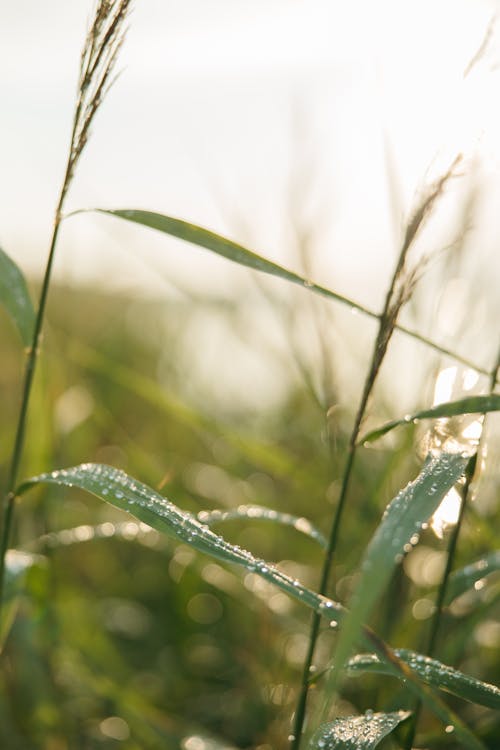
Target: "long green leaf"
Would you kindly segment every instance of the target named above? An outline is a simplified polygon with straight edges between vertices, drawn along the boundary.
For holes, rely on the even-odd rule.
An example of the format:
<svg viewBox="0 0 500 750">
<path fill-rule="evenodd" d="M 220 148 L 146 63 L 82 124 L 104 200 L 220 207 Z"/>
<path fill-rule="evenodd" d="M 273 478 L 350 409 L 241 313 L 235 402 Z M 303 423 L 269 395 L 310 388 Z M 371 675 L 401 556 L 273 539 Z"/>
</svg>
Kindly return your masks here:
<svg viewBox="0 0 500 750">
<path fill-rule="evenodd" d="M 368 710 L 364 715 L 344 717 L 321 725 L 312 738 L 309 746 L 311 750 L 372 750 L 400 723 L 412 714 L 408 711 L 400 711 L 388 713 L 374 713 Z"/>
<path fill-rule="evenodd" d="M 360 444 L 373 442 L 396 427 L 406 424 L 410 424 L 416 420 L 427 419 L 448 418 L 465 414 L 484 413 L 500 410 L 500 395 L 496 394 L 490 394 L 488 395 L 482 395 L 472 396 L 455 401 L 441 404 L 389 422 L 361 437 L 359 441 Z"/>
<path fill-rule="evenodd" d="M 114 537 L 126 540 L 141 538 L 154 531 L 150 526 L 131 522 L 115 523 L 105 522 L 94 526 L 86 524 L 49 533 L 39 537 L 36 541 L 37 548 L 54 548 L 83 543 L 97 539 L 109 538 Z M 263 520 L 274 524 L 289 526 L 309 537 L 325 548 L 327 539 L 306 518 L 280 512 L 258 505 L 241 505 L 234 509 L 225 511 L 219 509 L 210 511 L 200 511 L 196 517 L 199 522 L 205 525 L 210 526 L 233 520 Z"/>
<path fill-rule="evenodd" d="M 41 483 L 80 488 L 87 491 L 117 507 L 126 511 L 158 531 L 178 539 L 206 554 L 239 565 L 274 584 L 293 598 L 317 612 L 332 625 L 342 621 L 346 612 L 342 605 L 314 592 L 280 571 L 274 566 L 255 557 L 249 552 L 227 542 L 186 512 L 182 511 L 154 490 L 130 477 L 122 471 L 100 464 L 85 464 L 39 476 L 23 482 L 16 494 L 21 495 L 34 485 Z M 361 639 L 370 648 L 374 646 L 382 658 L 387 658 L 393 671 L 399 675 L 401 669 L 407 671 L 408 688 L 421 698 L 432 711 L 444 722 L 455 727 L 457 737 L 465 748 L 472 750 L 484 750 L 483 746 L 444 703 L 416 678 L 404 663 L 367 628 L 362 628 Z"/>
<path fill-rule="evenodd" d="M 233 509 L 227 510 L 200 511 L 197 515 L 198 520 L 203 523 L 210 526 L 223 522 L 234 520 L 249 520 L 253 521 L 258 520 L 268 521 L 274 524 L 290 526 L 296 530 L 316 541 L 321 547 L 326 548 L 327 544 L 327 540 L 324 536 L 308 519 L 290 514 L 281 512 L 259 505 L 241 505 Z"/>
<path fill-rule="evenodd" d="M 330 680 L 332 692 L 351 649 L 358 638 L 362 623 L 367 620 L 376 601 L 388 583 L 395 567 L 402 560 L 403 554 L 418 542 L 418 535 L 423 525 L 437 508 L 444 497 L 464 472 L 468 459 L 460 454 L 449 454 L 443 453 L 436 457 L 428 457 L 419 476 L 402 490 L 387 507 L 382 520 L 368 546 L 361 565 L 361 575 L 350 601 L 350 613 L 346 618 L 340 634 L 335 656 L 335 667 Z"/>
<path fill-rule="evenodd" d="M 493 685 L 478 680 L 436 660 L 406 649 L 395 649 L 394 653 L 412 669 L 422 681 L 431 686 L 451 693 L 467 701 L 500 710 L 500 689 Z M 395 675 L 376 654 L 358 654 L 347 662 L 346 668 L 349 675 L 355 676 L 361 673 L 370 672 Z"/>
<path fill-rule="evenodd" d="M 348 305 L 362 312 L 367 312 L 361 305 L 311 281 L 269 260 L 239 244 L 209 230 L 182 220 L 154 212 L 132 209 L 119 209 L 115 210 L 95 209 L 96 211 L 130 221 L 178 238 L 209 250 L 238 264 L 278 277 L 306 288 L 317 293 Z M 373 317 L 378 317 L 373 313 L 368 313 Z"/>
<path fill-rule="evenodd" d="M 491 553 L 455 572 L 450 576 L 446 592 L 445 600 L 445 604 L 449 604 L 457 597 L 474 587 L 476 583 L 492 573 L 500 571 L 500 549 Z"/>
<path fill-rule="evenodd" d="M 17 494 L 22 494 L 35 484 L 46 483 L 70 487 L 75 486 L 87 491 L 136 517 L 156 530 L 178 539 L 198 550 L 213 557 L 239 565 L 271 582 L 297 600 L 317 611 L 331 622 L 337 622 L 345 611 L 341 605 L 313 592 L 269 563 L 255 557 L 250 552 L 229 543 L 189 513 L 183 511 L 151 488 L 130 477 L 124 472 L 103 464 L 83 464 L 75 467 L 41 475 L 26 481 L 18 489 Z"/>
<path fill-rule="evenodd" d="M 146 226 L 205 248 L 241 265 L 284 279 L 323 296 L 337 301 L 377 320 L 380 316 L 356 302 L 297 274 L 263 257 L 239 244 L 208 230 L 185 221 L 154 212 L 134 209 L 121 209 L 109 210 L 96 208 L 78 210 L 68 214 L 66 218 L 81 213 L 92 211 L 110 215 Z M 395 328 L 401 332 L 481 373 L 488 375 L 488 371 L 464 357 L 441 346 L 420 334 L 396 323 Z"/>
<path fill-rule="evenodd" d="M 31 343 L 35 319 L 35 314 L 24 276 L 20 269 L 10 257 L 0 248 L 0 302 L 6 309 L 16 326 L 21 336 L 24 345 L 28 347 Z"/>
</svg>

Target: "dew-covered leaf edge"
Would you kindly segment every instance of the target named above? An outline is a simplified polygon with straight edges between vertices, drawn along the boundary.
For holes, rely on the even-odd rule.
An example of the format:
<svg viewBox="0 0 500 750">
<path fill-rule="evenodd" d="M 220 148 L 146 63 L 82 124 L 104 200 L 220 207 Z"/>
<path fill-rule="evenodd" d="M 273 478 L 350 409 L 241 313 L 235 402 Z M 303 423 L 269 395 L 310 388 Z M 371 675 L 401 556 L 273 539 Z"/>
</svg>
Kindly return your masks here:
<svg viewBox="0 0 500 750">
<path fill-rule="evenodd" d="M 469 702 L 489 707 L 496 710 L 500 710 L 500 690 L 497 686 L 484 682 L 464 673 L 437 660 L 407 649 L 395 649 L 394 652 L 398 658 L 405 662 L 422 681 L 431 686 L 449 693 Z M 348 675 L 355 676 L 367 672 L 396 676 L 375 653 L 358 654 L 347 662 L 346 669 Z M 403 679 L 402 674 L 398 678 Z"/>
<path fill-rule="evenodd" d="M 309 745 L 309 750 L 374 750 L 384 738 L 394 730 L 399 724 L 410 716 L 412 712 L 401 710 L 387 713 L 368 711 L 363 715 L 357 715 L 338 718 L 320 725 L 311 738 Z"/>
<path fill-rule="evenodd" d="M 252 504 L 243 504 L 233 509 L 225 510 L 216 509 L 209 511 L 201 510 L 197 515 L 197 519 L 202 523 L 210 526 L 236 520 L 265 521 L 274 524 L 290 527 L 315 541 L 325 550 L 327 546 L 327 539 L 307 518 L 275 510 L 262 505 Z"/>
<path fill-rule="evenodd" d="M 446 402 L 427 409 L 421 410 L 411 415 L 406 415 L 402 418 L 392 420 L 362 436 L 359 440 L 359 444 L 369 443 L 373 442 L 398 426 L 411 424 L 422 419 L 427 419 L 450 418 L 450 417 L 476 413 L 481 414 L 500 410 L 500 394 L 490 394 L 488 395 L 476 395 L 450 402 Z"/>
<path fill-rule="evenodd" d="M 179 540 L 204 553 L 223 561 L 239 565 L 273 583 L 297 600 L 317 611 L 334 624 L 343 616 L 344 608 L 340 604 L 313 592 L 298 581 L 285 574 L 273 565 L 253 556 L 250 552 L 228 542 L 189 513 L 181 510 L 167 499 L 151 488 L 128 476 L 125 472 L 103 464 L 83 464 L 77 466 L 40 475 L 27 480 L 18 487 L 16 494 L 20 496 L 33 486 L 42 483 L 70 487 L 78 487 L 129 513 L 158 531 Z"/>
<path fill-rule="evenodd" d="M 449 605 L 454 599 L 473 588 L 475 584 L 493 573 L 500 571 L 500 550 L 494 550 L 475 561 L 453 572 L 449 579 L 446 591 L 444 604 Z"/>
<path fill-rule="evenodd" d="M 329 679 L 329 692 L 333 694 L 340 673 L 358 637 L 362 623 L 366 622 L 377 599 L 387 584 L 394 569 L 402 560 L 404 555 L 418 542 L 420 532 L 447 493 L 464 473 L 470 457 L 460 454 L 450 454 L 442 453 L 437 456 L 428 456 L 421 471 L 415 479 L 405 486 L 387 506 L 381 521 L 374 533 L 365 551 L 360 568 L 360 577 L 349 603 L 349 612 L 343 623 L 334 655 L 336 669 L 331 672 Z"/>
</svg>

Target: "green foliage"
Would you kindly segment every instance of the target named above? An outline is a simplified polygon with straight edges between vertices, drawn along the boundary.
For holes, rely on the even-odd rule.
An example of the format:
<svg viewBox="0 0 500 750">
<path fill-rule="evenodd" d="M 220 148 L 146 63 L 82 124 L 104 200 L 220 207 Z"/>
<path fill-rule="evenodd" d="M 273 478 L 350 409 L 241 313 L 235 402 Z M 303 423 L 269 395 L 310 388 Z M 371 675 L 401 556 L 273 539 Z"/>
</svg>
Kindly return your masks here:
<svg viewBox="0 0 500 750">
<path fill-rule="evenodd" d="M 29 350 L 21 388 L 19 344 L 0 331 L 5 398 L 0 446 L 0 469 L 5 490 L 0 548 L 0 746 L 9 750 L 124 747 L 128 750 L 230 750 L 250 748 L 281 750 L 311 737 L 310 750 L 370 750 L 380 745 L 410 749 L 416 732 L 418 746 L 495 750 L 500 740 L 500 690 L 491 683 L 498 673 L 499 537 L 488 517 L 498 492 L 498 475 L 488 474 L 487 502 L 469 515 L 471 487 L 483 497 L 476 443 L 464 453 L 446 453 L 427 436 L 432 450 L 419 474 L 410 435 L 391 451 L 365 451 L 363 446 L 404 423 L 494 412 L 500 408 L 495 390 L 500 360 L 490 371 L 401 325 L 397 317 L 414 290 L 426 260 L 412 265 L 411 247 L 461 159 L 423 195 L 407 226 L 382 315 L 239 244 L 187 221 L 143 210 L 95 210 L 193 243 L 239 265 L 281 279 L 375 319 L 379 327 L 359 406 L 334 388 L 336 369 L 348 350 L 329 354 L 330 329 L 321 330 L 316 308 L 299 307 L 319 331 L 321 361 L 316 370 L 302 362 L 296 345 L 284 369 L 299 369 L 305 383 L 283 378 L 280 401 L 254 412 L 227 399 L 222 409 L 213 405 L 211 389 L 201 385 L 197 352 L 189 337 L 189 320 L 197 313 L 210 322 L 210 299 L 142 304 L 96 292 L 52 289 L 51 273 L 66 198 L 94 118 L 109 87 L 126 28 L 129 0 L 97 3 L 84 45 L 67 165 L 56 210 L 38 310 L 34 313 L 23 274 L 0 249 L 0 300 Z M 472 395 L 393 420 L 357 440 L 373 399 L 392 404 L 392 384 L 404 374 L 380 378 L 394 330 L 400 330 L 436 353 L 488 374 L 490 395 Z M 429 519 L 450 496 L 461 508 L 455 532 L 439 540 Z M 240 299 L 224 312 L 224 325 L 239 339 L 247 332 Z M 51 324 L 35 379 L 49 292 Z M 411 566 L 413 548 L 423 541 L 421 570 Z M 219 362 L 233 362 L 225 339 Z M 260 335 L 251 346 L 270 356 Z M 287 739 L 294 713 L 299 731 Z M 432 564 L 436 557 L 445 564 L 436 576 Z M 224 537 L 210 527 L 224 522 Z M 349 659 L 355 647 L 369 650 Z"/>
<path fill-rule="evenodd" d="M 487 413 L 500 410 L 500 395 L 491 394 L 484 396 L 472 396 L 452 402 L 443 403 L 431 408 L 419 411 L 412 415 L 406 415 L 404 418 L 391 421 L 381 427 L 369 432 L 360 439 L 359 443 L 369 443 L 376 440 L 396 427 L 423 419 L 429 419 L 448 418 L 461 415 L 475 413 Z"/>
<path fill-rule="evenodd" d="M 331 687 L 334 687 L 341 670 L 357 637 L 361 625 L 367 618 L 378 597 L 387 586 L 396 565 L 402 561 L 404 553 L 410 551 L 411 547 L 418 543 L 422 528 L 448 492 L 460 478 L 464 471 L 468 460 L 467 455 L 442 453 L 437 457 L 428 457 L 423 469 L 415 481 L 406 486 L 388 506 L 381 522 L 367 548 L 360 567 L 360 578 L 350 600 L 350 611 L 341 632 L 335 654 L 336 660 L 336 669 L 332 673 Z"/>
<path fill-rule="evenodd" d="M 321 726 L 315 734 L 310 743 L 310 750 L 372 750 L 377 747 L 382 740 L 395 729 L 397 725 L 409 717 L 410 713 L 402 711 L 389 713 L 375 713 L 368 710 L 364 716 L 350 716 L 327 723 Z"/>
<path fill-rule="evenodd" d="M 35 317 L 34 310 L 23 273 L 10 257 L 0 247 L 0 303 L 4 306 L 17 328 L 23 342 L 24 346 L 28 347 L 31 343 L 33 333 Z"/>
<path fill-rule="evenodd" d="M 395 654 L 411 668 L 425 683 L 434 687 L 451 693 L 465 700 L 499 710 L 500 706 L 500 689 L 493 685 L 485 683 L 448 666 L 436 660 L 405 649 L 396 649 Z M 347 666 L 348 673 L 355 676 L 370 671 L 383 674 L 392 674 L 376 654 L 359 654 L 348 661 Z"/>
</svg>

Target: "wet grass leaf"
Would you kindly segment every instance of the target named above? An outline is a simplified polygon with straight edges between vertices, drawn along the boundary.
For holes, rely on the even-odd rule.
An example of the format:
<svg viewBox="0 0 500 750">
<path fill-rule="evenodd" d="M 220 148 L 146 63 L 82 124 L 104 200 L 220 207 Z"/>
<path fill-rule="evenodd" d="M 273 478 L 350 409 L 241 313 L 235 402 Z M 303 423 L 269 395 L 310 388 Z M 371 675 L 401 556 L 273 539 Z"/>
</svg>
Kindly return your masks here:
<svg viewBox="0 0 500 750">
<path fill-rule="evenodd" d="M 204 524 L 211 526 L 216 524 L 235 520 L 266 521 L 273 524 L 289 526 L 309 537 L 317 542 L 324 549 L 326 549 L 327 541 L 323 534 L 307 519 L 290 514 L 281 512 L 263 506 L 253 505 L 241 505 L 234 509 L 226 510 L 200 511 L 197 515 L 198 520 Z"/>
<path fill-rule="evenodd" d="M 298 601 L 320 613 L 331 622 L 335 622 L 342 617 L 344 609 L 341 605 L 312 591 L 271 564 L 253 556 L 250 552 L 228 542 L 188 512 L 183 511 L 156 491 L 134 479 L 122 471 L 106 465 L 90 463 L 41 475 L 28 480 L 18 488 L 17 494 L 21 495 L 34 485 L 41 483 L 80 488 L 129 513 L 158 531 L 180 540 L 198 551 L 223 561 L 239 565 L 274 584 Z"/>
<path fill-rule="evenodd" d="M 407 649 L 395 649 L 395 654 L 411 668 L 426 684 L 448 692 L 470 702 L 486 706 L 493 709 L 500 710 L 500 689 L 494 685 L 481 681 L 429 657 Z M 387 669 L 386 664 L 375 654 L 359 654 L 348 661 L 346 668 L 349 674 L 355 676 L 362 673 L 371 672 L 394 675 L 393 671 Z"/>
<path fill-rule="evenodd" d="M 363 436 L 359 441 L 360 444 L 373 442 L 393 429 L 399 426 L 412 423 L 416 420 L 427 419 L 448 418 L 461 415 L 477 413 L 480 414 L 500 410 L 500 395 L 496 394 L 491 394 L 487 395 L 482 395 L 472 396 L 452 402 L 443 403 L 428 409 L 422 410 L 412 415 L 407 415 L 403 418 L 391 421 L 372 431 Z"/>
<path fill-rule="evenodd" d="M 428 457 L 421 472 L 416 479 L 408 484 L 391 502 L 387 507 L 382 520 L 375 532 L 365 552 L 361 566 L 360 578 L 349 604 L 350 611 L 344 622 L 335 654 L 335 669 L 332 673 L 332 690 L 351 649 L 358 638 L 363 623 L 367 620 L 376 601 L 388 584 L 394 569 L 401 561 L 405 552 L 418 542 L 419 534 L 423 526 L 439 505 L 444 497 L 463 474 L 469 459 L 459 454 L 449 454 L 443 453 L 436 457 Z"/>
<path fill-rule="evenodd" d="M 467 591 L 473 588 L 476 583 L 492 573 L 500 571 L 500 550 L 497 550 L 476 561 L 452 573 L 449 579 L 445 599 L 445 604 L 449 604 L 456 598 Z"/>
<path fill-rule="evenodd" d="M 409 717 L 412 712 L 406 711 L 400 711 L 388 713 L 374 713 L 368 710 L 364 715 L 343 717 L 322 725 L 313 736 L 309 746 L 310 750 L 373 750 L 400 723 Z"/>
</svg>

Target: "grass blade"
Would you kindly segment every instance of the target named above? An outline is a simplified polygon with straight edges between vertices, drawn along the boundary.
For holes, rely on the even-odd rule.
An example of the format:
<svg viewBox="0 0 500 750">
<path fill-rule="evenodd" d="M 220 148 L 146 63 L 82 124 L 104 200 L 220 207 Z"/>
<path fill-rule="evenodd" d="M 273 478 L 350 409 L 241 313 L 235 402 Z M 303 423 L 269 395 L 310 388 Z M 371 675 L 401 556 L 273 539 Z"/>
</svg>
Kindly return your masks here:
<svg viewBox="0 0 500 750">
<path fill-rule="evenodd" d="M 178 539 L 197 550 L 221 560 L 239 565 L 274 584 L 298 601 L 320 613 L 331 622 L 336 622 L 342 617 L 344 609 L 341 605 L 312 591 L 264 560 L 256 558 L 249 552 L 229 543 L 222 537 L 215 533 L 189 513 L 183 511 L 153 489 L 128 476 L 125 472 L 103 464 L 83 464 L 78 466 L 38 476 L 24 482 L 17 490 L 18 496 L 24 493 L 31 487 L 40 483 L 45 483 L 70 487 L 78 487 L 129 513 L 158 531 Z"/>
<path fill-rule="evenodd" d="M 240 265 L 292 282 L 322 295 L 351 306 L 360 311 L 367 313 L 373 317 L 377 317 L 374 313 L 370 313 L 360 305 L 353 301 L 313 282 L 273 262 L 237 243 L 202 227 L 182 220 L 154 212 L 134 209 L 118 209 L 114 210 L 98 209 L 92 210 L 133 222 L 183 240 L 211 251 Z"/>
<path fill-rule="evenodd" d="M 234 509 L 226 510 L 201 511 L 196 515 L 200 522 L 209 526 L 223 522 L 242 519 L 254 521 L 261 520 L 266 521 L 280 525 L 290 526 L 296 530 L 316 541 L 322 548 L 326 548 L 327 544 L 327 540 L 324 536 L 308 519 L 290 514 L 281 512 L 259 505 L 241 505 Z"/>
<path fill-rule="evenodd" d="M 500 570 L 500 550 L 496 550 L 473 563 L 462 568 L 454 572 L 449 579 L 445 599 L 445 604 L 449 604 L 456 598 L 467 591 L 473 588 L 475 583 L 489 575 Z"/>
<path fill-rule="evenodd" d="M 18 329 L 25 347 L 30 347 L 32 340 L 35 318 L 34 310 L 23 273 L 11 258 L 0 248 L 0 302 L 5 308 Z"/>
<path fill-rule="evenodd" d="M 487 395 L 482 395 L 472 396 L 452 402 L 443 403 L 428 409 L 422 410 L 412 415 L 407 415 L 401 419 L 393 420 L 370 432 L 363 436 L 359 441 L 361 444 L 373 442 L 393 429 L 404 424 L 409 424 L 417 420 L 426 419 L 447 418 L 466 414 L 481 413 L 485 413 L 500 410 L 500 395 L 496 394 L 491 394 Z"/>
<path fill-rule="evenodd" d="M 380 316 L 376 313 L 351 299 L 313 282 L 281 266 L 234 242 L 211 231 L 185 221 L 154 212 L 135 209 L 96 209 L 80 209 L 67 214 L 65 218 L 90 211 L 98 212 L 140 224 L 205 248 L 239 264 L 289 281 L 316 293 L 341 303 L 370 317 L 378 320 Z M 396 329 L 427 346 L 481 373 L 488 375 L 488 371 L 455 352 L 451 351 L 403 325 L 395 324 Z"/>
<path fill-rule="evenodd" d="M 431 686 L 448 692 L 462 699 L 494 709 L 500 710 L 500 689 L 493 685 L 478 680 L 436 660 L 413 651 L 404 649 L 395 649 L 395 654 L 411 668 L 413 672 L 419 676 L 422 681 Z M 367 672 L 395 675 L 376 654 L 359 654 L 348 661 L 346 667 L 348 674 L 354 676 Z"/>
<path fill-rule="evenodd" d="M 403 555 L 418 539 L 418 535 L 423 525 L 436 509 L 444 497 L 462 475 L 469 459 L 459 454 L 449 454 L 443 453 L 436 457 L 428 457 L 419 476 L 405 487 L 387 507 L 383 518 L 366 550 L 361 567 L 361 576 L 350 602 L 350 612 L 346 618 L 340 634 L 335 657 L 335 669 L 332 673 L 329 690 L 333 692 L 339 674 L 354 644 L 358 638 L 363 622 L 367 620 L 378 597 L 387 585 L 395 567 L 401 560 Z"/>
<path fill-rule="evenodd" d="M 411 712 L 407 711 L 400 711 L 388 713 L 374 713 L 368 710 L 364 715 L 344 717 L 324 724 L 318 729 L 311 739 L 310 750 L 373 750 L 400 723 L 409 717 Z"/>
</svg>

